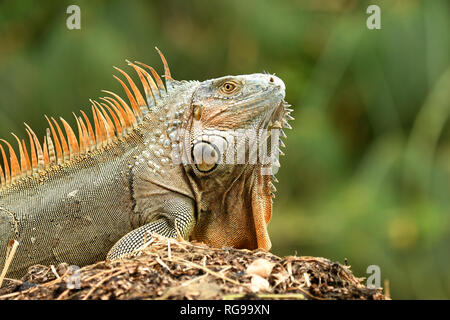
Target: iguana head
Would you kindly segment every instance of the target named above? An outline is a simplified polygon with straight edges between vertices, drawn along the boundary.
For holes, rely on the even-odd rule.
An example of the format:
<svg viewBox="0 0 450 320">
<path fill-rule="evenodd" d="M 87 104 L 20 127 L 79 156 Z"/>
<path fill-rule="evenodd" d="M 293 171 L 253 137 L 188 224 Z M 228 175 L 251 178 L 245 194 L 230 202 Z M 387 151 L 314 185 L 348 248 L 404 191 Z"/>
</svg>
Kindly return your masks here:
<svg viewBox="0 0 450 320">
<path fill-rule="evenodd" d="M 227 76 L 201 82 L 193 93 L 189 112 L 190 116 L 183 142 L 185 168 L 196 196 L 198 216 L 197 223 L 192 238 L 220 247 L 225 246 L 253 249 L 257 248 L 270 249 L 271 245 L 266 226 L 272 215 L 272 174 L 279 164 L 278 158 L 279 134 L 284 122 L 287 127 L 288 112 L 285 101 L 285 86 L 282 80 L 271 74 L 249 74 L 251 75 Z"/>
<path fill-rule="evenodd" d="M 194 93 L 192 100 L 192 105 L 194 109 L 193 117 L 202 125 L 204 129 L 219 130 L 254 129 L 268 128 L 269 121 L 278 107 L 282 103 L 285 96 L 285 86 L 282 80 L 275 76 L 267 74 L 249 74 L 251 75 L 227 76 L 202 82 Z"/>
</svg>

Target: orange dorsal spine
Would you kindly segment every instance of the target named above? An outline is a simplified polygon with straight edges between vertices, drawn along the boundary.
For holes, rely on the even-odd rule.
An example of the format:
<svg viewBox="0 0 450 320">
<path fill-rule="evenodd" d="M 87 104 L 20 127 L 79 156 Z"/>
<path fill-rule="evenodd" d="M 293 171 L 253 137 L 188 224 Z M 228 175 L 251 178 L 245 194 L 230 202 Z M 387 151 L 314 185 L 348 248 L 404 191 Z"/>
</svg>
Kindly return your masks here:
<svg viewBox="0 0 450 320">
<path fill-rule="evenodd" d="M 32 172 L 32 169 L 30 160 L 26 146 L 25 140 L 22 139 L 22 145 L 27 164 L 27 175 L 30 176 Z"/>
<path fill-rule="evenodd" d="M 51 137 L 50 130 L 48 127 L 46 130 L 46 136 L 48 151 L 49 159 L 49 163 L 52 164 L 56 164 L 57 162 L 56 158 L 55 147 L 53 141 Z"/>
<path fill-rule="evenodd" d="M 37 173 L 37 158 L 36 151 L 33 138 L 29 130 L 27 129 L 26 128 L 27 135 L 28 133 L 30 143 L 31 159 L 32 172 L 33 174 Z"/>
<path fill-rule="evenodd" d="M 7 140 L 0 139 L 0 141 L 4 142 L 7 146 L 9 150 L 10 160 L 10 164 L 11 172 L 10 170 L 11 177 L 10 175 L 11 181 L 11 183 L 14 183 L 20 175 L 21 172 L 19 163 L 16 155 L 13 148 L 12 147 L 9 142 L 5 141 Z"/>
<path fill-rule="evenodd" d="M 86 122 L 87 126 L 87 132 L 89 140 L 89 150 L 91 151 L 95 150 L 96 140 L 96 138 L 91 124 L 88 117 L 87 116 L 83 111 L 80 111 L 83 117 Z"/>
<path fill-rule="evenodd" d="M 50 119 L 46 116 L 45 117 L 46 119 L 49 124 L 50 128 L 55 144 L 56 149 L 56 153 L 57 163 L 59 164 L 63 163 L 64 157 L 63 159 L 63 154 L 60 142 L 59 141 L 58 137 Z"/>
<path fill-rule="evenodd" d="M 43 147 L 43 151 L 44 167 L 47 168 L 49 167 L 49 162 L 50 164 L 49 158 L 49 154 L 47 144 L 47 138 L 45 135 L 44 140 Z"/>
<path fill-rule="evenodd" d="M 5 180 L 6 184 L 10 184 L 11 182 L 10 172 L 9 167 L 9 163 L 7 159 L 6 154 L 2 145 L 0 143 L 0 150 L 2 155 L 3 161 L 4 171 L 3 169 L 5 176 Z"/>
<path fill-rule="evenodd" d="M 113 118 L 115 130 L 116 130 L 117 137 L 120 138 L 122 135 L 122 126 L 121 122 L 117 117 L 116 115 L 109 106 L 104 103 L 100 103 L 100 107 L 104 115 L 106 116 L 107 114 L 104 108 L 106 108 L 109 112 Z"/>
<path fill-rule="evenodd" d="M 12 134 L 17 142 L 19 147 L 20 165 L 20 172 L 19 176 L 22 177 L 26 175 L 27 171 L 27 163 L 25 157 L 25 156 L 22 145 L 19 138 L 13 133 Z"/>
</svg>

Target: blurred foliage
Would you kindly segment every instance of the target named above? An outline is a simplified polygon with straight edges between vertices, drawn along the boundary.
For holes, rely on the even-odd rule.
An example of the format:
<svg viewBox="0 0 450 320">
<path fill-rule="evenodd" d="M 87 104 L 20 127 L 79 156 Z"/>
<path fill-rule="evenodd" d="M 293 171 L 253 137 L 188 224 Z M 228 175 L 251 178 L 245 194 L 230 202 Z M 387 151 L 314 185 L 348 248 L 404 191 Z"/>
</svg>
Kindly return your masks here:
<svg viewBox="0 0 450 320">
<path fill-rule="evenodd" d="M 72 119 L 71 112 L 88 106 L 88 98 L 99 96 L 101 88 L 123 92 L 111 76 L 113 65 L 126 68 L 125 59 L 139 60 L 163 70 L 153 46 L 158 46 L 166 55 L 175 78 L 203 80 L 224 75 L 267 71 L 276 73 L 287 85 L 287 100 L 295 106 L 293 128 L 288 134 L 286 154 L 278 176 L 280 181 L 270 228 L 274 253 L 322 256 L 343 262 L 346 257 L 358 275 L 365 275 L 367 265 L 380 265 L 383 279 L 389 279 L 393 298 L 450 298 L 450 132 L 449 127 L 450 99 L 450 38 L 450 3 L 445 0 L 437 1 L 393 0 L 387 1 L 327 0 L 281 1 L 256 0 L 204 1 L 45 1 L 20 0 L 0 2 L 0 137 L 7 137 L 12 130 L 24 138 L 24 120 L 43 136 L 45 125 L 43 114 Z M 373 3 L 381 6 L 382 30 L 366 29 L 366 7 Z M 81 30 L 66 29 L 66 8 L 70 3 L 81 6 Z"/>
</svg>

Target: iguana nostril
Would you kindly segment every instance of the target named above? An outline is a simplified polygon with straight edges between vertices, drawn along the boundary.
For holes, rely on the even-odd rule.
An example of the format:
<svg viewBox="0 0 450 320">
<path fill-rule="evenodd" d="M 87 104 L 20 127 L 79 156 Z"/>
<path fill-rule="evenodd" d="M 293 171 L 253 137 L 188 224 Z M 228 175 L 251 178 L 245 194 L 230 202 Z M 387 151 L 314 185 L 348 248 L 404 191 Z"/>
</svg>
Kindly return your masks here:
<svg viewBox="0 0 450 320">
<path fill-rule="evenodd" d="M 283 93 L 285 90 L 285 85 L 283 81 L 281 79 L 274 75 L 273 75 L 268 78 L 270 88 L 271 87 L 275 85 L 275 86 L 279 87 L 279 88 Z"/>
</svg>

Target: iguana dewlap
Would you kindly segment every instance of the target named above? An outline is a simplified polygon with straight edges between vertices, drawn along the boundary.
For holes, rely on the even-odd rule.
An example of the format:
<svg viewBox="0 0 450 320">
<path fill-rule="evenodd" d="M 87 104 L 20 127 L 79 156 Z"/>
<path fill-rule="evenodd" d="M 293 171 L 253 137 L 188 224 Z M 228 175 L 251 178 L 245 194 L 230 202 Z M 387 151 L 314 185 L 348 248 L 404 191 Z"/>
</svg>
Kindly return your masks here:
<svg viewBox="0 0 450 320">
<path fill-rule="evenodd" d="M 8 272 L 8 277 L 18 277 L 25 273 L 28 267 L 35 264 L 49 265 L 62 262 L 82 266 L 105 258 L 114 259 L 141 247 L 153 232 L 170 237 L 181 236 L 186 239 L 202 241 L 216 247 L 259 248 L 270 249 L 271 245 L 266 228 L 272 213 L 272 170 L 278 166 L 278 137 L 285 135 L 280 128 L 288 126 L 291 110 L 284 101 L 285 85 L 279 78 L 268 74 L 229 76 L 203 81 L 177 81 L 172 78 L 164 56 L 160 52 L 165 71 L 165 85 L 153 68 L 141 63 L 128 63 L 137 73 L 142 89 L 123 71 L 117 68 L 127 83 L 116 77 L 125 90 L 124 98 L 111 92 L 97 101 L 91 100 L 92 119 L 83 112 L 75 116 L 76 131 L 63 119 L 47 118 L 49 127 L 43 140 L 38 139 L 32 129 L 26 126 L 27 138 L 23 140 L 13 135 L 18 144 L 18 156 L 7 141 L 0 139 L 0 269 L 4 264 L 8 243 L 12 238 L 18 241 L 19 245 Z M 260 147 L 264 143 L 269 160 L 261 156 Z"/>
</svg>

